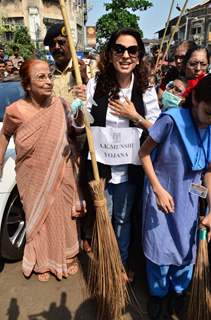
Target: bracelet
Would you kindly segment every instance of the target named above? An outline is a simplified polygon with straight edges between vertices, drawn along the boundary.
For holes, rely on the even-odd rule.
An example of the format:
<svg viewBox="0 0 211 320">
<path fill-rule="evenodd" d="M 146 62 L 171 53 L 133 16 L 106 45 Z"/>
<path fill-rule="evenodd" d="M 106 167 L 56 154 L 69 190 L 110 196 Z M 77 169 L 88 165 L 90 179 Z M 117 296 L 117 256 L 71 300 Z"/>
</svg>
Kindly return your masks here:
<svg viewBox="0 0 211 320">
<path fill-rule="evenodd" d="M 139 126 L 138 125 L 143 123 L 144 119 L 140 116 L 138 120 L 134 121 L 133 122 L 135 126 Z"/>
</svg>

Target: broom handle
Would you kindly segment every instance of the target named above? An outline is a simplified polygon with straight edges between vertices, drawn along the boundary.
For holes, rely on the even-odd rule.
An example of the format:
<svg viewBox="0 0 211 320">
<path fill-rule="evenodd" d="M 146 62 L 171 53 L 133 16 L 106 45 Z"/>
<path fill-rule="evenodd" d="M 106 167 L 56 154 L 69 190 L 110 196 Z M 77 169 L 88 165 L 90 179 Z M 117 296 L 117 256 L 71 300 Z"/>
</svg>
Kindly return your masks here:
<svg viewBox="0 0 211 320">
<path fill-rule="evenodd" d="M 76 81 L 77 85 L 81 85 L 82 84 L 82 80 L 80 72 L 80 70 L 76 53 L 75 47 L 73 41 L 70 25 L 68 19 L 65 2 L 64 0 L 60 0 L 60 5 L 66 31 L 68 40 L 68 42 L 71 54 L 73 64 L 75 73 Z"/>
<path fill-rule="evenodd" d="M 176 24 L 174 28 L 170 38 L 167 46 L 163 57 L 162 62 L 164 61 L 169 49 L 174 36 L 176 32 L 182 17 L 186 8 L 188 1 L 189 0 L 186 0 L 184 4 L 178 19 Z"/>
<path fill-rule="evenodd" d="M 76 53 L 75 47 L 73 43 L 73 40 L 66 10 L 66 6 L 64 0 L 59 0 L 62 14 L 64 20 L 64 24 L 66 29 L 68 41 L 69 46 L 72 59 L 75 72 L 77 86 L 82 84 L 82 80 L 80 72 L 80 70 Z M 93 171 L 94 179 L 98 181 L 100 180 L 99 174 L 94 147 L 94 141 L 86 111 L 85 113 L 84 111 L 84 123 L 86 132 L 91 159 Z"/>
<path fill-rule="evenodd" d="M 160 58 L 160 54 L 162 50 L 163 46 L 167 31 L 168 28 L 171 15 L 174 3 L 175 0 L 172 0 L 171 6 L 170 8 L 169 15 L 167 21 L 166 26 L 162 39 L 159 50 L 158 56 L 156 62 L 155 68 L 155 72 L 157 71 L 158 65 Z"/>
</svg>

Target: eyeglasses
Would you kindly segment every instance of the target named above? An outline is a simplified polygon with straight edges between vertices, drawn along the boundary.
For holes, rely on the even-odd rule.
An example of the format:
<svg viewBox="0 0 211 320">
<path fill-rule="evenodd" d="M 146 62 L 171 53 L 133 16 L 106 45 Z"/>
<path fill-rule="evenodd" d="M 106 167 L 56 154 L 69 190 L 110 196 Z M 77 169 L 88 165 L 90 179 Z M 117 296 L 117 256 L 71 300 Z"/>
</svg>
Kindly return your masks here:
<svg viewBox="0 0 211 320">
<path fill-rule="evenodd" d="M 32 79 L 33 80 L 41 82 L 44 82 L 48 80 L 53 81 L 55 77 L 52 73 L 46 74 L 42 73 L 38 73 L 37 75 L 36 73 Z"/>
<path fill-rule="evenodd" d="M 133 46 L 126 47 L 120 44 L 114 44 L 112 48 L 113 52 L 116 56 L 123 56 L 125 51 L 127 51 L 130 57 L 137 57 L 139 50 L 138 46 L 135 45 Z"/>
<path fill-rule="evenodd" d="M 199 64 L 202 69 L 206 69 L 208 66 L 208 64 L 203 62 L 197 61 L 192 61 L 191 63 L 191 61 L 187 63 L 189 66 L 189 67 L 194 68 L 196 68 Z"/>
<path fill-rule="evenodd" d="M 169 90 L 175 90 L 173 91 L 179 95 L 181 95 L 182 94 L 184 90 L 176 86 L 173 81 L 171 81 L 166 85 L 166 89 Z"/>
<path fill-rule="evenodd" d="M 60 39 L 56 40 L 52 40 L 49 45 L 51 47 L 55 47 L 55 46 L 57 43 L 60 47 L 65 45 L 66 44 L 66 40 L 64 39 Z"/>
</svg>

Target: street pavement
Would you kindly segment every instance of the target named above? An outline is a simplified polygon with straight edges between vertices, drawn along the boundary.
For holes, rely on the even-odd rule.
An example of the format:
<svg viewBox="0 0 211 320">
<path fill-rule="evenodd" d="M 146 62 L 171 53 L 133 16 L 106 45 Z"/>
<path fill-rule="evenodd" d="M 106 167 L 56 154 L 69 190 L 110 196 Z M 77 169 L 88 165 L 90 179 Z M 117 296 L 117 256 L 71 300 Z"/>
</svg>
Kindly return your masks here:
<svg viewBox="0 0 211 320">
<path fill-rule="evenodd" d="M 87 268 L 87 258 L 85 254 L 80 254 L 80 260 L 81 266 L 80 271 L 75 275 L 61 281 L 57 280 L 52 276 L 48 282 L 43 283 L 38 281 L 36 275 L 32 275 L 30 279 L 26 279 L 21 272 L 21 262 L 10 263 L 6 262 L 2 267 L 0 274 L 0 319 L 3 320 L 64 320 L 93 320 L 97 319 L 96 314 L 96 302 L 90 299 L 86 290 L 85 271 Z M 134 290 L 141 304 L 139 307 L 144 312 L 142 316 L 136 312 L 133 306 L 128 307 L 122 319 L 127 320 L 147 320 L 146 309 L 146 288 L 139 286 L 143 278 L 140 273 L 135 282 Z"/>
</svg>

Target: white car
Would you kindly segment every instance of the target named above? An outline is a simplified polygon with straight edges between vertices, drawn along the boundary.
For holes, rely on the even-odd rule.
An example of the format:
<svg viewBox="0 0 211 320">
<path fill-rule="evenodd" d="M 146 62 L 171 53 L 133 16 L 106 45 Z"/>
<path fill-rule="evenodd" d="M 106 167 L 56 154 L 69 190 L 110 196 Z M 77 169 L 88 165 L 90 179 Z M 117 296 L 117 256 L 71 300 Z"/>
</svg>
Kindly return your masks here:
<svg viewBox="0 0 211 320">
<path fill-rule="evenodd" d="M 0 180 L 0 257 L 12 260 L 18 260 L 22 258 L 25 241 L 25 221 L 24 212 L 20 200 L 17 188 L 15 176 L 15 151 L 13 139 L 11 139 L 6 152 L 3 171 L 3 174 Z M 0 83 L 0 127 L 1 129 L 5 109 L 8 105 L 24 96 L 24 92 L 19 81 L 4 81 Z"/>
</svg>

